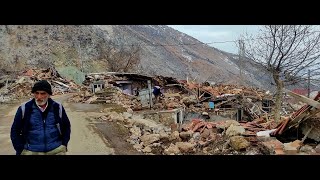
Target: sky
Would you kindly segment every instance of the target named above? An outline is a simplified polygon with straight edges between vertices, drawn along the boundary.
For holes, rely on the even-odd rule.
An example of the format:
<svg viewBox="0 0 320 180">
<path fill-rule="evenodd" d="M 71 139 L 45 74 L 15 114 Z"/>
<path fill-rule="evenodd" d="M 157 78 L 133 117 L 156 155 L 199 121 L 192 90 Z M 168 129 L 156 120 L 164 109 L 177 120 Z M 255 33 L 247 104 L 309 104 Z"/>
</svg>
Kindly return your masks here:
<svg viewBox="0 0 320 180">
<path fill-rule="evenodd" d="M 243 34 L 246 32 L 250 34 L 254 34 L 258 32 L 259 26 L 257 25 L 170 25 L 168 26 L 177 30 L 193 37 L 204 43 L 211 43 L 213 44 L 208 44 L 208 45 L 219 49 L 228 52 L 237 54 L 239 50 L 236 46 L 235 42 L 218 43 L 218 42 L 229 41 L 237 41 L 241 34 Z"/>
</svg>

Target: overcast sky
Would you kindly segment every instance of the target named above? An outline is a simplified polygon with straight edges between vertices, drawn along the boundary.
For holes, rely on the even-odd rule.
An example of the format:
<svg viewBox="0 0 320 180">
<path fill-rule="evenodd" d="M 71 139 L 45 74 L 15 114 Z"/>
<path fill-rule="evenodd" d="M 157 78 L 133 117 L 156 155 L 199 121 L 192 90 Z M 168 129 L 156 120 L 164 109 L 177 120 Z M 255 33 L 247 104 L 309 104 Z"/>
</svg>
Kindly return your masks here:
<svg viewBox="0 0 320 180">
<path fill-rule="evenodd" d="M 258 32 L 259 26 L 257 25 L 170 25 L 168 26 L 177 30 L 193 37 L 204 43 L 208 43 L 217 42 L 238 40 L 239 36 L 244 33 L 247 32 L 250 34 L 254 34 L 254 33 Z M 238 53 L 238 50 L 234 42 L 227 42 L 225 43 L 219 43 L 207 44 L 209 45 L 227 52 L 234 53 Z"/>
</svg>

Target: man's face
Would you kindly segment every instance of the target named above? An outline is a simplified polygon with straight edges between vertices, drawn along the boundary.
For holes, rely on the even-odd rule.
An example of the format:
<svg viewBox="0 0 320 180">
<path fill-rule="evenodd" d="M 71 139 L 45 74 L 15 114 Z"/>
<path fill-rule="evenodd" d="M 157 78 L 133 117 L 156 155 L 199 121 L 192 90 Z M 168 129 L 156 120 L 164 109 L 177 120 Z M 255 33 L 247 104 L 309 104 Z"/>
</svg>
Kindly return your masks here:
<svg viewBox="0 0 320 180">
<path fill-rule="evenodd" d="M 35 100 L 37 105 L 41 106 L 45 104 L 46 104 L 47 101 L 50 95 L 45 91 L 37 91 L 33 93 L 34 95 Z"/>
</svg>

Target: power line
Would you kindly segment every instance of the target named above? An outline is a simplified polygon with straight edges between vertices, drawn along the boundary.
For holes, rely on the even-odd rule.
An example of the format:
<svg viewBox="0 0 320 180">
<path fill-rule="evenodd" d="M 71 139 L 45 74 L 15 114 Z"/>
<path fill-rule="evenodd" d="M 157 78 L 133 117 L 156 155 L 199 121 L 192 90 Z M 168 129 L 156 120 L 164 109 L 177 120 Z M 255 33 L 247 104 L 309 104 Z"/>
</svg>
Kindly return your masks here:
<svg viewBox="0 0 320 180">
<path fill-rule="evenodd" d="M 141 43 L 137 44 L 113 44 L 116 46 L 141 46 L 139 47 L 148 46 L 154 47 L 161 46 L 186 46 L 201 45 L 205 45 L 221 43 L 238 43 L 239 40 L 227 40 L 225 41 L 216 41 L 204 43 L 205 42 L 193 43 L 187 43 L 169 44 L 163 44 L 157 43 L 159 44 L 153 44 L 155 43 L 149 44 L 141 45 Z M 258 37 L 256 38 L 250 38 L 242 39 L 242 41 L 252 41 L 260 39 L 265 39 L 274 38 L 272 37 Z M 320 32 L 320 31 L 313 31 L 308 33 L 313 33 Z"/>
<path fill-rule="evenodd" d="M 204 43 L 203 42 L 197 43 L 186 43 L 170 44 L 159 44 L 161 43 L 156 44 L 152 43 L 153 44 L 147 44 L 143 45 L 140 43 L 139 45 L 137 44 L 113 44 L 116 46 L 137 46 L 137 45 L 139 46 L 149 46 L 153 47 L 162 46 L 185 46 L 202 45 L 206 45 L 218 43 L 225 43 L 236 42 L 239 40 L 231 40 L 227 41 L 219 41 Z"/>
</svg>

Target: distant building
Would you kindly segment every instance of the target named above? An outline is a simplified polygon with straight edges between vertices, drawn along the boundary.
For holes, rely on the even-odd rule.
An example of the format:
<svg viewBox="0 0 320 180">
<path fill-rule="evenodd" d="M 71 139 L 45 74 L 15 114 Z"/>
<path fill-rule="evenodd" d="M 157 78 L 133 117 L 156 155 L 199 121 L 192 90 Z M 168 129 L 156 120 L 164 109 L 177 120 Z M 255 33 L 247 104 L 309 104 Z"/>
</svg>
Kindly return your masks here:
<svg viewBox="0 0 320 180">
<path fill-rule="evenodd" d="M 304 95 L 302 96 L 307 96 L 308 94 L 308 89 L 302 88 L 296 88 L 291 91 L 297 94 Z"/>
</svg>

